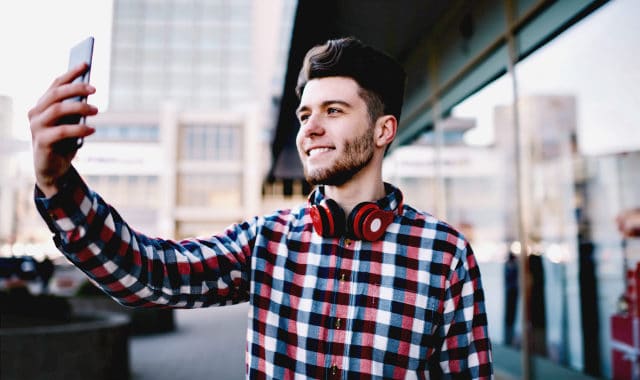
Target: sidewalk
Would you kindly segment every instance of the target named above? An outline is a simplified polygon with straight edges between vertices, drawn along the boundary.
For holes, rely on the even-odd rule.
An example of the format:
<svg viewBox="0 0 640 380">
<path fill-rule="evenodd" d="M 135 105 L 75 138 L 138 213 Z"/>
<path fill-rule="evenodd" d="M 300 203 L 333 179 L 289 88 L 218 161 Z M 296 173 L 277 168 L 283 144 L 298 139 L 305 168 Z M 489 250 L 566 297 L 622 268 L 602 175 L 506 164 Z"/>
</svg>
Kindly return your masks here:
<svg viewBox="0 0 640 380">
<path fill-rule="evenodd" d="M 246 329 L 248 304 L 175 311 L 176 328 L 174 332 L 144 336 L 131 336 L 130 341 L 130 358 L 131 380 L 191 380 L 210 379 L 239 380 L 244 379 Z"/>
</svg>

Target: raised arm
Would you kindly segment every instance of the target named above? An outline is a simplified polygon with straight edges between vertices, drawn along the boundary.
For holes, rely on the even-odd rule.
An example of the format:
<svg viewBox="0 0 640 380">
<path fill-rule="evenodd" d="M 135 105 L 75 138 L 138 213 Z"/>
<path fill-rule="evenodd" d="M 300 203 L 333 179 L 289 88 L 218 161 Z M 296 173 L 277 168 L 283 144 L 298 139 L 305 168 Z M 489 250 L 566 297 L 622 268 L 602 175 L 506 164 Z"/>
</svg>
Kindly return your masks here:
<svg viewBox="0 0 640 380">
<path fill-rule="evenodd" d="M 150 238 L 133 230 L 114 209 L 88 188 L 71 164 L 75 152 L 60 154 L 53 145 L 62 139 L 84 137 L 93 133 L 94 129 L 86 125 L 56 125 L 61 117 L 74 114 L 95 115 L 98 108 L 82 102 L 62 102 L 66 97 L 91 95 L 96 90 L 90 85 L 71 82 L 88 68 L 83 64 L 58 77 L 29 112 L 36 180 L 35 202 L 40 213 L 46 222 L 60 251 L 109 294 L 123 304 L 133 306 L 157 306 L 194 307 L 248 300 L 249 260 L 256 229 L 256 221 L 234 226 L 217 236 L 202 240 L 195 239 L 181 242 Z"/>
<path fill-rule="evenodd" d="M 125 306 L 149 306 L 197 307 L 248 301 L 251 251 L 254 243 L 258 219 L 229 227 L 221 234 L 204 239 L 191 239 L 178 242 L 170 240 L 149 237 L 135 231 L 126 223 L 116 211 L 86 186 L 72 166 L 65 175 L 58 179 L 58 192 L 49 199 L 36 188 L 36 206 L 52 232 L 56 245 L 65 256 L 83 271 L 107 293 Z"/>
</svg>

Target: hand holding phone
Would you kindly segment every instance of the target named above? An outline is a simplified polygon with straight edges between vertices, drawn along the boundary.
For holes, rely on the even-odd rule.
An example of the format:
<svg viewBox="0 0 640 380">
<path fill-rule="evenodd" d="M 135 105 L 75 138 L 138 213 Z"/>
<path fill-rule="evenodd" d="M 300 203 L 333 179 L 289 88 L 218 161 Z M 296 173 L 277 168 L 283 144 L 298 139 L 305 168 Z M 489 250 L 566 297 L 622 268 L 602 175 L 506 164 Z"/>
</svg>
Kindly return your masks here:
<svg viewBox="0 0 640 380">
<path fill-rule="evenodd" d="M 88 68 L 83 74 L 75 78 L 72 83 L 89 83 L 90 79 L 94 40 L 94 37 L 89 37 L 71 48 L 69 58 L 69 70 L 83 62 L 88 63 Z M 57 152 L 65 155 L 74 151 L 81 147 L 83 143 L 83 138 L 68 138 L 55 143 L 53 149 Z M 85 123 L 85 117 L 80 115 L 68 115 L 61 118 L 57 121 L 57 125 Z M 82 102 L 86 102 L 88 98 L 78 96 L 63 100 L 63 102 L 77 101 Z"/>
</svg>

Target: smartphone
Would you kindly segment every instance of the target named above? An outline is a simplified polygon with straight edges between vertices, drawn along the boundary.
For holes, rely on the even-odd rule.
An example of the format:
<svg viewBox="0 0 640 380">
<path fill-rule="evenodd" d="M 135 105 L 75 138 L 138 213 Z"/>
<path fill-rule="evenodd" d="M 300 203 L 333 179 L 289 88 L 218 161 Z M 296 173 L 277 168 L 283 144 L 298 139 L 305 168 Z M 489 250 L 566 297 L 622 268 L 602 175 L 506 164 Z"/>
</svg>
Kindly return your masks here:
<svg viewBox="0 0 640 380">
<path fill-rule="evenodd" d="M 71 48 L 69 56 L 69 70 L 83 62 L 88 64 L 87 70 L 81 75 L 75 78 L 72 83 L 79 83 L 77 82 L 89 83 L 93 53 L 94 37 L 88 37 Z M 83 138 L 68 138 L 55 143 L 53 149 L 60 153 L 65 154 L 75 151 L 83 145 Z M 71 124 L 76 124 L 85 123 L 85 117 L 81 115 L 66 115 L 57 121 L 56 125 Z M 69 102 L 73 101 L 80 102 L 87 102 L 86 96 L 77 96 L 63 100 L 63 102 Z"/>
</svg>

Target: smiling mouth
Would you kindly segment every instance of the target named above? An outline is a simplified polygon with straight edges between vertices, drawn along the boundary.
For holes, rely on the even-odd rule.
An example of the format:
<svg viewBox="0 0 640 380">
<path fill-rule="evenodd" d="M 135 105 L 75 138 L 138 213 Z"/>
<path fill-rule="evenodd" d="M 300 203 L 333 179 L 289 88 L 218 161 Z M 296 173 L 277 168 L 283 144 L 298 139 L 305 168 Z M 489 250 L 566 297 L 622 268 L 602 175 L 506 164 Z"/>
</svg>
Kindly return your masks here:
<svg viewBox="0 0 640 380">
<path fill-rule="evenodd" d="M 318 154 L 330 151 L 332 150 L 331 148 L 323 147 L 321 148 L 313 148 L 309 150 L 306 152 L 307 156 L 312 157 Z"/>
</svg>

